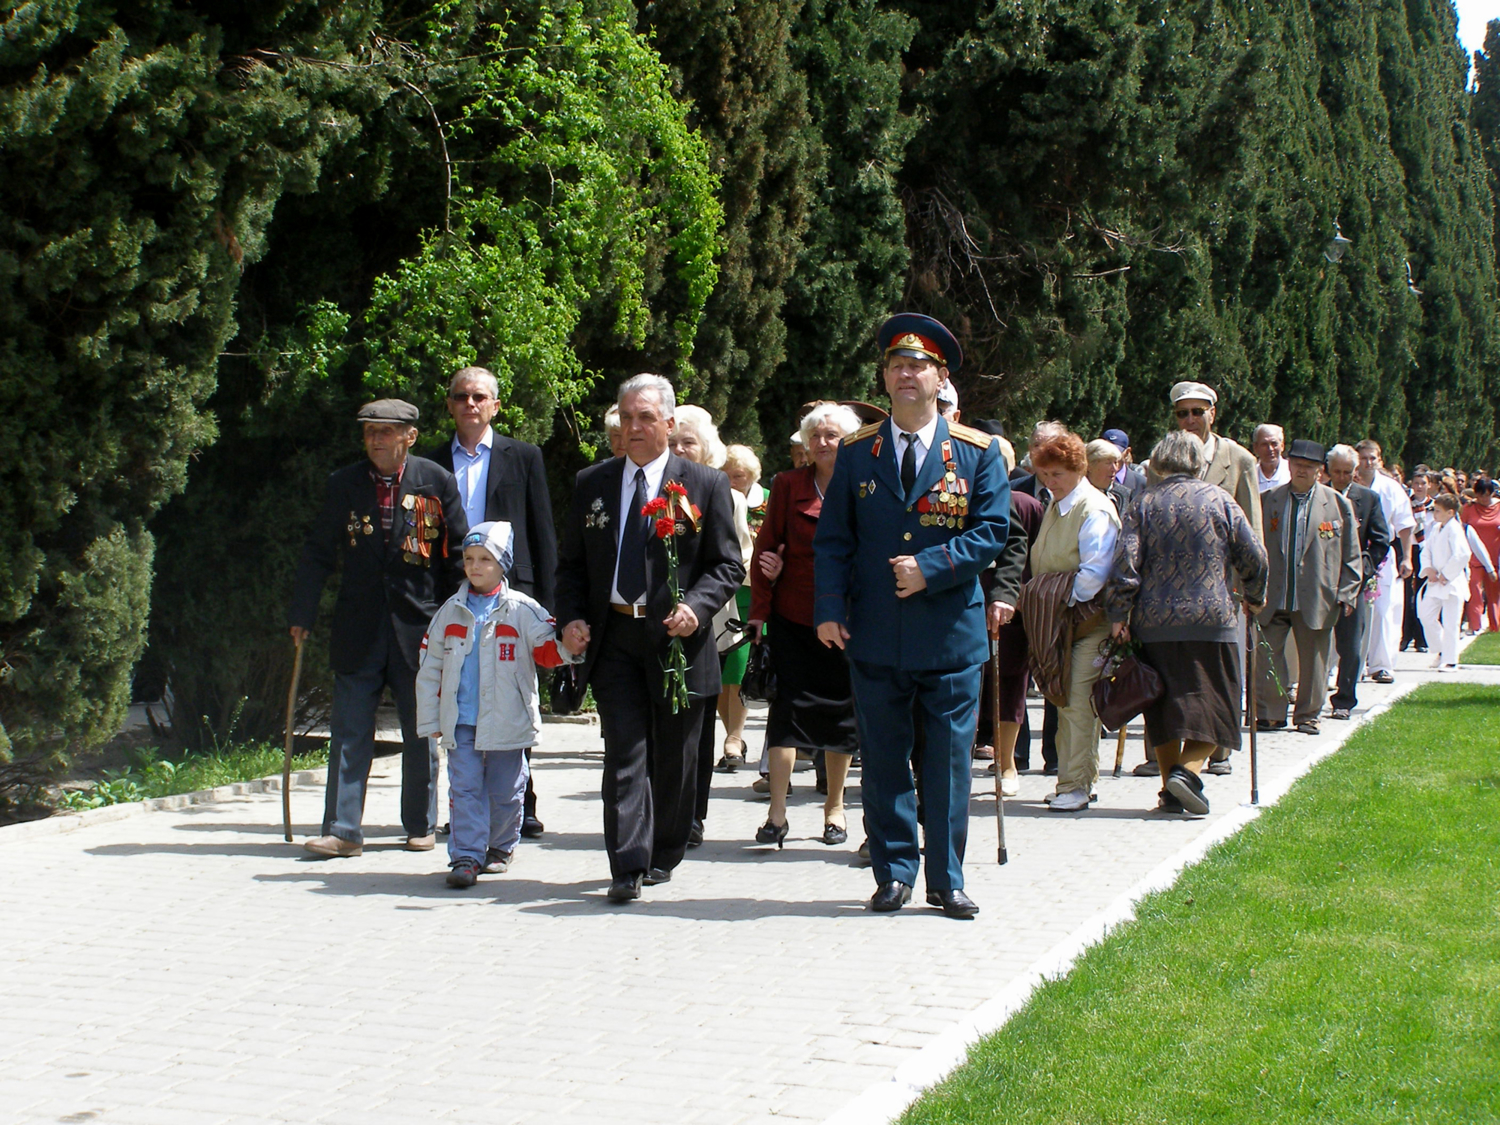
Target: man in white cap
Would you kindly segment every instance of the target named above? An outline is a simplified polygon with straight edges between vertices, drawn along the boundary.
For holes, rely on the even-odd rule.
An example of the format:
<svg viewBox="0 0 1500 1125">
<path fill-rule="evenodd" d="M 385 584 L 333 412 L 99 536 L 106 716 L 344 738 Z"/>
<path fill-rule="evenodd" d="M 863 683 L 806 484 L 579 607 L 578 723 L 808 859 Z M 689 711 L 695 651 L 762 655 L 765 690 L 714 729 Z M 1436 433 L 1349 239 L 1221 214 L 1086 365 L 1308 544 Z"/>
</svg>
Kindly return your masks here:
<svg viewBox="0 0 1500 1125">
<path fill-rule="evenodd" d="M 938 388 L 936 403 L 938 413 L 947 421 L 951 423 L 960 421 L 961 413 L 959 406 L 959 400 L 956 388 L 950 379 L 944 379 Z"/>
<path fill-rule="evenodd" d="M 1217 392 L 1200 382 L 1184 381 L 1174 384 L 1170 393 L 1173 412 L 1179 429 L 1193 433 L 1203 441 L 1205 448 L 1205 467 L 1202 479 L 1222 488 L 1236 500 L 1259 537 L 1264 541 L 1256 459 L 1252 453 L 1228 438 L 1215 433 L 1213 429 L 1216 414 Z"/>
</svg>

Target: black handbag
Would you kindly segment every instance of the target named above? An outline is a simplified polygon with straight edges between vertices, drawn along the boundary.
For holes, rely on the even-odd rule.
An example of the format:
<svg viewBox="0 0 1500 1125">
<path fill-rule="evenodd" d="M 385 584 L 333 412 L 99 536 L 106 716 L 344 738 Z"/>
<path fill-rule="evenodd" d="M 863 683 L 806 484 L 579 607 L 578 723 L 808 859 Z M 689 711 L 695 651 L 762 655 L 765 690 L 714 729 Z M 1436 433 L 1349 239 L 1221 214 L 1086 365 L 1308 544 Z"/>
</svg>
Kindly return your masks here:
<svg viewBox="0 0 1500 1125">
<path fill-rule="evenodd" d="M 742 699 L 769 703 L 775 699 L 777 691 L 777 681 L 772 662 L 769 639 L 763 631 L 760 642 L 751 646 L 746 670 L 741 682 L 740 691 Z"/>
<path fill-rule="evenodd" d="M 584 692 L 580 686 L 579 665 L 562 665 L 554 670 L 550 683 L 550 703 L 551 713 L 555 715 L 570 715 L 578 712 L 582 706 Z"/>
<path fill-rule="evenodd" d="M 1107 659 L 1104 671 L 1091 689 L 1091 700 L 1096 714 L 1107 730 L 1119 730 L 1127 723 L 1141 714 L 1146 707 L 1160 700 L 1164 693 L 1164 686 L 1158 673 L 1140 657 L 1135 646 L 1120 644 L 1111 639 L 1100 646 Z"/>
</svg>

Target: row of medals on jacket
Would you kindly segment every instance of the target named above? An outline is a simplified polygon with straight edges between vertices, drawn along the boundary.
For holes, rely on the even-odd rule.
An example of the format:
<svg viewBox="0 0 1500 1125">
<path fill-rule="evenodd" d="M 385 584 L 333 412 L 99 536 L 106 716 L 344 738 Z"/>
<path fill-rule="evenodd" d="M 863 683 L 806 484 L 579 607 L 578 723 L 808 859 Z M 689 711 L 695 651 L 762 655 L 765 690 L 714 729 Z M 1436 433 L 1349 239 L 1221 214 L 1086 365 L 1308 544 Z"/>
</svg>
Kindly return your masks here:
<svg viewBox="0 0 1500 1125">
<path fill-rule="evenodd" d="M 918 521 L 924 526 L 936 526 L 962 529 L 968 509 L 968 482 L 958 480 L 955 461 L 947 461 L 945 474 L 938 487 L 924 498 L 934 510 L 922 513 Z"/>
<path fill-rule="evenodd" d="M 406 534 L 402 543 L 402 558 L 406 563 L 430 566 L 432 544 L 441 534 L 442 519 L 440 505 L 436 498 L 409 494 L 400 501 L 404 510 Z M 346 527 L 350 548 L 357 545 L 359 535 L 371 536 L 375 530 L 370 515 L 360 516 L 351 509 Z"/>
</svg>

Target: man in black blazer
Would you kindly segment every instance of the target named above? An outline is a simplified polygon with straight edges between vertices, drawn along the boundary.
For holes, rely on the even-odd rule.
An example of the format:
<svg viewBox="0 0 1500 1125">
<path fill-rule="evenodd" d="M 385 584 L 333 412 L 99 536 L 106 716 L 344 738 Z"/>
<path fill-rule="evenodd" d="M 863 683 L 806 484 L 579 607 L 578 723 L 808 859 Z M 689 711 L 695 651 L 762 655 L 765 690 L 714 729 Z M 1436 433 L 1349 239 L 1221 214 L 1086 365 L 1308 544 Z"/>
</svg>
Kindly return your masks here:
<svg viewBox="0 0 1500 1125">
<path fill-rule="evenodd" d="M 556 618 L 565 624 L 563 640 L 575 649 L 588 645 L 581 673 L 598 704 L 605 747 L 603 783 L 604 831 L 612 878 L 608 898 L 619 903 L 640 897 L 640 886 L 667 881 L 685 853 L 694 814 L 698 743 L 705 710 L 720 693 L 721 672 L 710 629 L 713 614 L 732 597 L 744 577 L 727 476 L 669 453 L 668 436 L 674 427 L 675 397 L 671 384 L 661 376 L 642 374 L 623 383 L 617 399 L 627 454 L 580 471 L 563 531 L 558 572 Z M 657 520 L 639 514 L 655 497 L 671 498 L 670 483 L 684 486 L 690 513 L 675 509 L 678 597 L 669 589 L 667 546 L 656 534 Z M 665 665 L 673 637 L 680 639 L 686 662 L 687 704 L 679 707 L 669 695 Z"/>
<path fill-rule="evenodd" d="M 1346 496 L 1353 508 L 1359 527 L 1363 584 L 1372 589 L 1378 569 L 1390 551 L 1393 539 L 1377 493 L 1354 480 L 1359 454 L 1349 445 L 1337 445 L 1328 451 L 1326 466 L 1332 487 Z M 1339 661 L 1337 687 L 1329 702 L 1333 719 L 1348 719 L 1357 702 L 1357 686 L 1364 664 L 1373 606 L 1362 587 L 1353 612 L 1339 618 L 1334 627 L 1335 647 Z"/>
<path fill-rule="evenodd" d="M 506 580 L 550 611 L 554 608 L 557 545 L 542 453 L 538 446 L 496 434 L 490 425 L 498 409 L 499 382 L 488 369 L 471 365 L 458 371 L 450 382 L 446 405 L 455 422 L 455 437 L 425 453 L 429 459 L 454 474 L 469 526 L 496 520 L 508 522 L 514 531 L 514 564 Z M 528 772 L 522 834 L 530 838 L 541 837 L 545 828 L 537 816 L 534 774 Z"/>
<path fill-rule="evenodd" d="M 374 746 L 376 708 L 387 685 L 395 696 L 403 737 L 401 813 L 409 850 L 426 851 L 434 847 L 438 758 L 435 744 L 416 733 L 415 677 L 427 624 L 441 603 L 455 590 L 462 575 L 461 542 L 468 528 L 452 474 L 409 452 L 417 434 L 418 408 L 400 400 L 386 399 L 367 404 L 358 413 L 368 458 L 330 474 L 323 507 L 308 533 L 298 568 L 288 618 L 292 637 L 300 645 L 316 623 L 322 586 L 342 561 L 342 576 L 333 618 L 329 655 L 334 677 L 329 764 L 322 835 L 305 843 L 307 850 L 323 858 L 361 854 L 363 805 Z"/>
</svg>

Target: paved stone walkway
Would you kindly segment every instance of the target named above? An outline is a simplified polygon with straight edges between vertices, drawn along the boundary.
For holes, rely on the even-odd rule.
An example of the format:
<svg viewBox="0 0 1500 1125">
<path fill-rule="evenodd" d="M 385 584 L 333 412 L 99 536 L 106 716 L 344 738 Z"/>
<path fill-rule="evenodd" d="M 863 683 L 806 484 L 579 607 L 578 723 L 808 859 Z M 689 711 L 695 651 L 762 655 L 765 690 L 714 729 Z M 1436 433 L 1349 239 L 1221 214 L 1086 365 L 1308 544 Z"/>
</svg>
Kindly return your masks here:
<svg viewBox="0 0 1500 1125">
<path fill-rule="evenodd" d="M 1192 822 L 1151 814 L 1158 782 L 1128 776 L 1142 755 L 1138 728 L 1127 747 L 1125 778 L 1111 780 L 1112 741 L 1094 810 L 1072 818 L 1045 811 L 1051 779 L 1029 774 L 1006 809 L 1011 863 L 997 867 L 990 779 L 977 768 L 967 885 L 983 911 L 975 923 L 957 923 L 917 904 L 892 917 L 865 912 L 872 876 L 851 866 L 860 831 L 842 848 L 820 844 L 821 814 L 810 771 L 796 774 L 789 845 L 780 853 L 750 844 L 766 806 L 749 791 L 754 771 L 716 776 L 706 846 L 691 853 L 675 879 L 627 908 L 608 905 L 597 790 L 600 745 L 595 727 L 549 725 L 536 759 L 545 838 L 523 843 L 512 871 L 461 894 L 443 886 L 444 855 L 401 851 L 393 759 L 383 760 L 367 806 L 373 841 L 360 859 L 314 862 L 281 840 L 279 795 L 271 794 L 81 826 L 64 834 L 0 828 L 0 1121 L 155 1125 L 241 1123 L 624 1122 L 729 1123 L 827 1119 L 1001 990 L 1160 863 L 1199 837 L 1249 795 L 1245 754 L 1231 777 L 1208 779 L 1215 816 Z M 1289 733 L 1261 738 L 1262 789 L 1359 725 L 1328 722 L 1318 740 Z M 1361 687 L 1365 708 L 1430 677 L 1412 657 L 1396 688 Z M 293 792 L 300 841 L 321 814 L 320 790 Z"/>
</svg>

